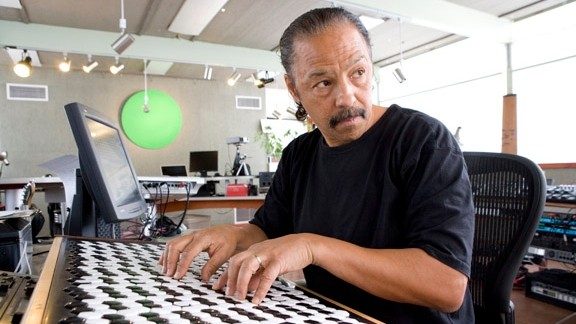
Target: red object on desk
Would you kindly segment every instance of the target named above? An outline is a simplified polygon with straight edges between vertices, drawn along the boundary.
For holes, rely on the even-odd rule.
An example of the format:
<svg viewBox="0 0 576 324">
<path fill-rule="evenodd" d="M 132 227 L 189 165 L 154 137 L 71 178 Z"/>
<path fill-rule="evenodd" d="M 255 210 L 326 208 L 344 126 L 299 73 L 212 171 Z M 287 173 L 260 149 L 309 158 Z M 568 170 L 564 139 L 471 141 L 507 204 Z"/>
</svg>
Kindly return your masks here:
<svg viewBox="0 0 576 324">
<path fill-rule="evenodd" d="M 248 196 L 248 185 L 246 184 L 228 184 L 226 188 L 226 196 Z"/>
</svg>

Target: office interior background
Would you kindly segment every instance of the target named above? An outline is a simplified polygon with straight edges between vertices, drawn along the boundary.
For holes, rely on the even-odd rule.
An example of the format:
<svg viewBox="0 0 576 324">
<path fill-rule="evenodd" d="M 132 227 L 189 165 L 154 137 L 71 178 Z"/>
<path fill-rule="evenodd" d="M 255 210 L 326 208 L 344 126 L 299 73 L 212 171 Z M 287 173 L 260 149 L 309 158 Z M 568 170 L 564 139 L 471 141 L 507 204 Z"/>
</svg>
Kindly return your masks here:
<svg viewBox="0 0 576 324">
<path fill-rule="evenodd" d="M 339 5 L 380 23 L 369 27 L 373 47 L 374 77 L 373 102 L 385 106 L 395 103 L 424 112 L 442 121 L 459 139 L 464 151 L 500 152 L 502 148 L 502 124 L 503 96 L 511 93 L 517 96 L 517 153 L 541 164 L 567 164 L 570 168 L 546 170 L 546 176 L 558 184 L 576 184 L 573 122 L 576 118 L 576 2 L 555 0 L 420 0 L 384 1 L 347 0 L 343 1 L 297 0 L 81 0 L 0 0 L 0 152 L 6 151 L 11 165 L 2 167 L 1 178 L 24 178 L 41 176 L 52 172 L 39 165 L 65 155 L 77 155 L 77 150 L 63 106 L 71 102 L 80 102 L 99 111 L 119 124 L 123 105 L 130 96 L 145 89 L 159 90 L 171 96 L 180 107 L 182 125 L 179 134 L 165 147 L 154 149 L 140 147 L 121 134 L 137 173 L 141 176 L 160 175 L 162 165 L 188 165 L 189 151 L 219 151 L 219 173 L 224 175 L 231 170 L 236 148 L 225 141 L 232 136 L 246 136 L 250 142 L 240 147 L 254 175 L 269 168 L 268 157 L 257 137 L 265 124 L 281 137 L 290 129 L 299 134 L 307 129 L 288 112 L 295 106 L 286 89 L 277 51 L 280 35 L 293 19 L 312 8 Z M 11 86 L 33 87 L 47 96 L 42 100 L 16 100 L 9 98 Z M 32 55 L 32 74 L 25 79 L 14 74 L 13 66 L 27 55 Z M 131 34 L 135 41 L 120 54 L 110 45 L 123 34 Z M 213 223 L 230 222 L 230 209 L 209 212 Z M 195 31 L 183 30 L 178 20 L 198 23 Z M 71 62 L 71 71 L 62 73 L 58 66 L 65 57 Z M 40 209 L 47 211 L 41 192 L 33 199 Z M 90 73 L 82 71 L 89 61 L 100 62 Z M 108 67 L 120 64 L 125 67 L 113 75 Z M 393 74 L 399 68 L 406 79 L 401 83 Z M 232 87 L 226 81 L 237 73 L 241 74 Z M 241 98 L 257 104 L 251 107 L 239 105 Z M 272 81 L 259 87 L 253 82 L 261 79 Z M 507 78 L 506 68 L 512 69 L 511 80 Z M 125 30 L 121 27 L 124 14 L 127 24 Z"/>
<path fill-rule="evenodd" d="M 63 155 L 76 154 L 76 147 L 62 106 L 77 101 L 97 109 L 118 123 L 123 103 L 134 93 L 144 89 L 144 64 L 148 64 L 147 88 L 160 90 L 170 95 L 179 104 L 182 115 L 181 131 L 171 144 L 159 149 L 144 149 L 123 137 L 138 175 L 159 175 L 161 165 L 187 165 L 189 151 L 219 150 L 219 173 L 230 171 L 236 148 L 225 143 L 228 136 L 246 136 L 251 142 L 241 147 L 254 174 L 268 169 L 268 159 L 257 138 L 263 119 L 283 130 L 293 127 L 300 133 L 304 129 L 286 109 L 295 106 L 285 88 L 277 51 L 278 39 L 288 23 L 301 13 L 315 7 L 342 5 L 359 14 L 379 18 L 380 24 L 370 29 L 374 50 L 374 102 L 385 106 L 394 103 L 428 113 L 445 123 L 453 133 L 458 129 L 463 151 L 501 151 L 502 98 L 506 93 L 506 32 L 510 25 L 519 26 L 510 47 L 514 93 L 518 99 L 518 153 L 540 163 L 576 162 L 576 152 L 572 147 L 575 98 L 576 42 L 575 2 L 569 1 L 411 1 L 420 5 L 417 11 L 408 4 L 367 4 L 363 1 L 215 1 L 216 9 L 207 14 L 204 29 L 196 36 L 170 31 L 179 12 L 185 10 L 185 1 L 122 1 L 128 24 L 126 32 L 134 34 L 135 42 L 123 54 L 116 54 L 109 45 L 119 35 L 120 1 L 70 3 L 64 0 L 43 3 L 20 0 L 3 2 L 0 12 L 0 83 L 0 150 L 7 151 L 11 164 L 3 168 L 2 177 L 33 177 L 50 173 L 39 164 Z M 46 86 L 47 101 L 8 100 L 8 84 Z M 17 77 L 11 69 L 25 49 L 35 53 L 31 77 Z M 257 109 L 237 109 L 237 95 L 255 98 L 261 102 Z M 63 74 L 57 66 L 64 56 L 73 62 L 71 71 Z M 101 63 L 90 73 L 83 72 L 81 66 L 91 59 Z M 275 80 L 262 87 L 255 87 L 253 73 L 259 78 L 271 77 Z M 107 71 L 116 59 L 126 67 L 116 75 Z M 234 86 L 229 86 L 225 80 L 234 72 L 243 73 Z M 391 72 L 400 67 L 407 80 L 399 84 Z M 569 173 L 556 182 L 575 183 L 576 177 Z M 64 37 L 76 32 L 91 39 L 76 38 L 72 41 Z M 192 18 L 200 20 L 201 12 L 197 9 Z M 209 67 L 214 73 L 209 79 L 205 75 Z"/>
</svg>

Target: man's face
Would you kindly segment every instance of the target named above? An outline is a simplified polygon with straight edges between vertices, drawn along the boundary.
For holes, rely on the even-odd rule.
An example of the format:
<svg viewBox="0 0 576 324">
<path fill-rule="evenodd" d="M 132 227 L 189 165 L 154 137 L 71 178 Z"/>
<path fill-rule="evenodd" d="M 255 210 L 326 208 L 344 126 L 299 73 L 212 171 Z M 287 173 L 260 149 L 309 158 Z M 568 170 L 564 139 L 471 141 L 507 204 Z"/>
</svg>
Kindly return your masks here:
<svg viewBox="0 0 576 324">
<path fill-rule="evenodd" d="M 369 49 L 361 35 L 351 23 L 339 23 L 329 27 L 318 35 L 294 40 L 294 59 L 291 74 L 284 77 L 289 90 L 295 100 L 301 102 L 312 120 L 318 127 L 329 146 L 337 146 L 345 144 L 359 138 L 372 124 L 371 84 L 372 68 Z"/>
</svg>

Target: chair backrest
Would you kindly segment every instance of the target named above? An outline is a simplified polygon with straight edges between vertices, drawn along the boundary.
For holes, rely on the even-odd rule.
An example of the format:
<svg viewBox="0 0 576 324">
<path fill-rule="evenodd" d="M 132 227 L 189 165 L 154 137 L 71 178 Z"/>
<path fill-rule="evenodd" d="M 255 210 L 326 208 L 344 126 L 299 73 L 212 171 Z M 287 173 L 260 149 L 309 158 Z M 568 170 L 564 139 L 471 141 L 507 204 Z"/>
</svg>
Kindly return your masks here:
<svg viewBox="0 0 576 324">
<path fill-rule="evenodd" d="M 472 187 L 475 212 L 475 228 L 470 286 L 477 318 L 477 322 L 504 323 L 513 322 L 514 318 L 510 296 L 514 279 L 533 237 L 545 204 L 546 184 L 542 171 L 535 163 L 521 156 L 501 153 L 477 152 L 463 152 Z"/>
</svg>

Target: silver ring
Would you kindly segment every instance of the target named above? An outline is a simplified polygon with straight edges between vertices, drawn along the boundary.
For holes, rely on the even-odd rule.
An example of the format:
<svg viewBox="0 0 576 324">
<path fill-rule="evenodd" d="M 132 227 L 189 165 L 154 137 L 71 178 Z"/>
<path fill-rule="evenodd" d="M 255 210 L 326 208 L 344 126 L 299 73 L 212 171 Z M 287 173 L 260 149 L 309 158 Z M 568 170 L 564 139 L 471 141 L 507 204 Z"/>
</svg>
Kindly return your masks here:
<svg viewBox="0 0 576 324">
<path fill-rule="evenodd" d="M 255 253 L 254 256 L 258 262 L 259 264 L 259 269 L 262 268 L 263 268 L 262 261 L 259 256 L 258 257 Z"/>
</svg>

